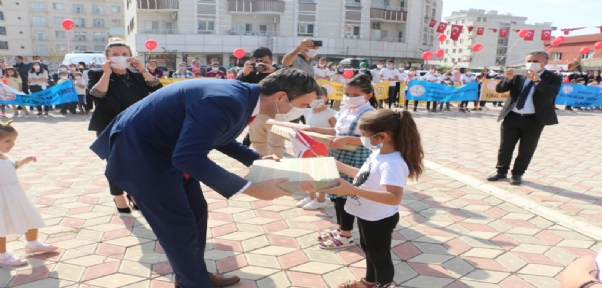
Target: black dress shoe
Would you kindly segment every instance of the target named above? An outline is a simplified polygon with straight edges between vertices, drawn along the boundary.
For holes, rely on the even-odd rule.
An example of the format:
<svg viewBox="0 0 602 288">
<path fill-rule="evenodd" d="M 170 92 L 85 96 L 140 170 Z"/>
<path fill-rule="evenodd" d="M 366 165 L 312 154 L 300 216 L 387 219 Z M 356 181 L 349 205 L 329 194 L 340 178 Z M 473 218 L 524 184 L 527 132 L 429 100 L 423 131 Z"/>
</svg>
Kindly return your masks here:
<svg viewBox="0 0 602 288">
<path fill-rule="evenodd" d="M 127 198 L 129 202 L 129 206 L 134 210 L 139 210 L 139 208 L 135 202 L 134 201 L 132 196 L 128 194 L 126 197 Z"/>
<path fill-rule="evenodd" d="M 522 181 L 522 176 L 518 175 L 513 175 L 510 180 L 510 184 L 513 185 L 521 185 Z"/>
<path fill-rule="evenodd" d="M 114 200 L 115 205 L 117 210 L 118 210 L 119 213 L 124 213 L 128 214 L 132 213 L 130 207 L 125 208 L 121 208 L 117 207 L 116 201 Z"/>
<path fill-rule="evenodd" d="M 498 173 L 493 174 L 488 177 L 487 180 L 487 181 L 494 182 L 492 181 L 497 181 L 501 179 L 505 179 L 507 178 L 507 174 L 502 174 L 498 172 Z"/>
</svg>

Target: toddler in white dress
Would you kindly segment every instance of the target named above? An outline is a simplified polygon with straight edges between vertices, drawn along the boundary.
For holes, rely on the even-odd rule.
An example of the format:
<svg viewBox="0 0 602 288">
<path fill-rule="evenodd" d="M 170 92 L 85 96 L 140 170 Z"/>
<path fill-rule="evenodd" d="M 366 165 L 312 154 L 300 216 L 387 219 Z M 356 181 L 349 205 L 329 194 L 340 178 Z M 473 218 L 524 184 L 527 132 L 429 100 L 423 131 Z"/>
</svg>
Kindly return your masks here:
<svg viewBox="0 0 602 288">
<path fill-rule="evenodd" d="M 16 139 L 18 135 L 17 131 L 9 123 L 0 123 L 0 267 L 13 267 L 28 264 L 28 260 L 12 255 L 12 251 L 6 250 L 6 236 L 9 234 L 25 234 L 26 241 L 24 251 L 29 254 L 36 253 L 44 253 L 56 250 L 57 246 L 41 243 L 38 239 L 38 228 L 44 227 L 44 221 L 34 205 L 28 197 L 25 191 L 18 182 L 16 171 L 19 168 L 28 163 L 37 161 L 35 157 L 31 156 L 18 161 L 14 161 L 6 155 L 14 147 Z"/>
</svg>

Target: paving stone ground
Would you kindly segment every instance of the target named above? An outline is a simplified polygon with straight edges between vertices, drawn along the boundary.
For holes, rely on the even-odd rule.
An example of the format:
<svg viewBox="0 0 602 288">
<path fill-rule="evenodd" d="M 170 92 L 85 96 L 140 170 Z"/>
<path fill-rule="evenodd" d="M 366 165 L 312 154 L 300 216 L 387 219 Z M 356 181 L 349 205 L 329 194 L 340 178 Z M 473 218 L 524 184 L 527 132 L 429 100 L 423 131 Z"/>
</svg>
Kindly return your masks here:
<svg viewBox="0 0 602 288">
<path fill-rule="evenodd" d="M 28 257 L 30 265 L 16 269 L 0 268 L 0 287 L 172 287 L 173 273 L 161 248 L 143 217 L 137 211 L 130 215 L 117 215 L 103 173 L 105 164 L 87 149 L 95 136 L 87 130 L 87 119 L 82 116 L 64 117 L 54 113 L 50 118 L 18 117 L 13 125 L 21 132 L 13 156 L 37 155 L 39 160 L 19 171 L 21 182 L 45 219 L 47 227 L 41 229 L 41 239 L 61 247 L 56 253 Z M 409 182 L 400 211 L 401 220 L 395 230 L 391 252 L 396 268 L 395 281 L 402 287 L 558 287 L 558 277 L 563 268 L 577 257 L 596 254 L 602 247 L 600 240 L 587 236 L 577 227 L 567 227 L 551 221 L 513 201 L 503 201 L 480 188 L 429 168 L 419 182 Z M 315 239 L 317 232 L 334 227 L 332 206 L 322 211 L 305 211 L 294 207 L 296 199 L 284 198 L 273 201 L 262 201 L 243 195 L 227 200 L 203 186 L 210 208 L 206 261 L 211 272 L 239 275 L 243 280 L 236 287 L 335 287 L 338 282 L 362 277 L 364 272 L 363 252 L 358 248 L 330 251 L 318 249 Z M 602 186 L 599 125 L 602 119 L 602 113 L 559 111 L 561 125 L 546 127 L 531 167 L 525 176 L 525 186 L 513 187 L 506 183 L 494 183 L 495 187 L 523 196 L 572 217 L 600 226 Z M 495 108 L 487 112 L 470 114 L 417 112 L 415 117 L 422 135 L 428 161 L 470 177 L 482 178 L 494 171 L 500 124 L 494 121 L 500 109 Z M 218 153 L 212 153 L 211 158 L 231 171 L 244 176 L 248 168 Z M 8 247 L 24 257 L 22 238 L 11 235 Z M 297 194 L 293 198 L 300 199 L 305 195 Z"/>
</svg>

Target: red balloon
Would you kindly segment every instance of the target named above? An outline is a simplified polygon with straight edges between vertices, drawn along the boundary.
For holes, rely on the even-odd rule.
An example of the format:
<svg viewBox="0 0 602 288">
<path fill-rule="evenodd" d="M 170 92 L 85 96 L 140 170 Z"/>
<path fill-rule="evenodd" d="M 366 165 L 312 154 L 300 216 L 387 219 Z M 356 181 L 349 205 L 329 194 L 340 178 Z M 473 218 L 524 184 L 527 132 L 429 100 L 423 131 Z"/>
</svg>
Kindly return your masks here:
<svg viewBox="0 0 602 288">
<path fill-rule="evenodd" d="M 559 41 L 559 44 L 563 43 L 563 41 L 564 43 L 566 39 L 565 36 L 561 35 L 557 37 L 555 38 L 557 39 L 554 39 Z"/>
<path fill-rule="evenodd" d="M 147 39 L 145 43 L 145 47 L 150 51 L 156 49 L 157 45 L 157 41 L 152 39 Z"/>
<path fill-rule="evenodd" d="M 580 50 L 580 54 L 588 54 L 590 52 L 590 48 L 588 47 L 582 47 Z"/>
<path fill-rule="evenodd" d="M 432 58 L 433 54 L 431 51 L 425 51 L 424 53 L 423 51 L 422 58 L 425 60 L 430 60 Z"/>
<path fill-rule="evenodd" d="M 520 38 L 524 38 L 528 35 L 529 31 L 524 29 L 519 31 L 519 36 Z"/>
<path fill-rule="evenodd" d="M 478 52 L 482 50 L 483 49 L 483 45 L 479 43 L 477 43 L 472 46 L 472 50 L 475 52 Z"/>
<path fill-rule="evenodd" d="M 445 41 L 447 38 L 448 37 L 444 34 L 440 34 L 439 36 L 438 34 L 438 40 L 441 42 Z"/>
<path fill-rule="evenodd" d="M 342 74 L 344 78 L 348 79 L 352 77 L 353 77 L 354 73 L 354 71 L 352 70 L 345 70 Z"/>
<path fill-rule="evenodd" d="M 443 57 L 445 55 L 445 51 L 442 49 L 438 49 L 435 51 L 435 55 L 439 58 Z"/>
<path fill-rule="evenodd" d="M 594 48 L 597 50 L 598 50 L 602 49 L 602 42 L 597 42 L 594 44 Z"/>
<path fill-rule="evenodd" d="M 233 51 L 233 56 L 234 54 L 235 58 L 239 59 L 243 58 L 246 54 L 245 50 L 242 48 L 238 48 Z"/>
<path fill-rule="evenodd" d="M 62 25 L 64 29 L 68 31 L 74 28 L 75 25 L 73 20 L 69 19 L 65 19 L 62 21 Z"/>
</svg>

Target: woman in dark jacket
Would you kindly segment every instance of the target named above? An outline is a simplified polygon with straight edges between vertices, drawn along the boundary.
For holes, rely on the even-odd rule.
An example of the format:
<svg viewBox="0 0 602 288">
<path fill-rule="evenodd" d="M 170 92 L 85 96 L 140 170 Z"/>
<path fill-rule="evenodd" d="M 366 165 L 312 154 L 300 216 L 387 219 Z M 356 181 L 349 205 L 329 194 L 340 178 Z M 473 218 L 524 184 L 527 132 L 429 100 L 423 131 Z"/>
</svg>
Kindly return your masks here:
<svg viewBox="0 0 602 288">
<path fill-rule="evenodd" d="M 97 137 L 118 114 L 155 91 L 162 87 L 158 79 L 147 71 L 141 62 L 132 56 L 130 47 L 122 40 L 118 38 L 111 38 L 106 48 L 105 52 L 107 59 L 102 65 L 102 69 L 89 70 L 88 75 L 88 85 L 90 95 L 97 101 L 97 103 L 91 118 L 88 130 L 96 131 Z M 120 213 L 132 213 L 130 209 L 123 190 L 113 183 L 109 182 L 110 192 L 114 197 L 114 201 L 117 208 Z M 127 197 L 133 209 L 137 209 L 137 207 L 133 202 L 131 197 Z M 133 65 L 136 69 L 131 68 Z"/>
</svg>

